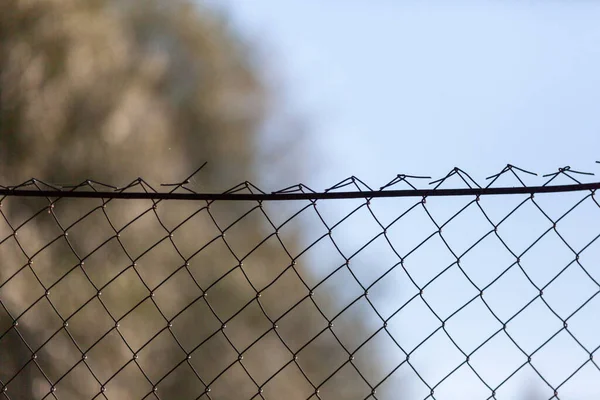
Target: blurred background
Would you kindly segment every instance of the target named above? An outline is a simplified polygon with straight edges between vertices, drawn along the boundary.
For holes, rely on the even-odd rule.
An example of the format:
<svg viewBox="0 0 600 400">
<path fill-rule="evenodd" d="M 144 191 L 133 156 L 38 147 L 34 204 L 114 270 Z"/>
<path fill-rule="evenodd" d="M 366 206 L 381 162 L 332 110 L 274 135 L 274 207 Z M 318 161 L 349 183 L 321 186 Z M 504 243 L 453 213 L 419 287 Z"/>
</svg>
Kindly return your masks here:
<svg viewBox="0 0 600 400">
<path fill-rule="evenodd" d="M 160 183 L 179 182 L 207 160 L 208 164 L 188 185 L 197 191 L 220 192 L 248 180 L 267 192 L 301 182 L 320 191 L 354 174 L 376 190 L 400 173 L 441 177 L 458 165 L 480 183 L 508 163 L 547 174 L 565 165 L 592 173 L 598 170 L 600 77 L 600 5 L 593 2 L 451 2 L 214 0 L 3 0 L 0 10 L 0 185 L 14 185 L 35 177 L 52 184 L 74 184 L 90 179 L 122 187 L 140 177 L 158 190 Z M 8 388 L 3 396 L 12 399 L 43 398 L 56 384 L 56 398 L 143 398 L 159 380 L 157 398 L 251 399 L 264 384 L 264 398 L 308 399 L 319 385 L 321 399 L 362 399 L 405 358 L 388 336 L 377 334 L 361 352 L 358 348 L 383 324 L 363 300 L 342 313 L 333 330 L 310 340 L 362 293 L 350 274 L 333 276 L 309 299 L 309 290 L 350 257 L 361 282 L 371 283 L 396 262 L 435 229 L 424 213 L 410 215 L 389 239 L 400 248 L 392 251 L 382 238 L 356 253 L 382 231 L 365 206 L 327 239 L 305 250 L 328 230 L 311 209 L 274 231 L 307 203 L 268 204 L 222 203 L 211 205 L 182 202 L 121 201 L 61 200 L 47 213 L 48 199 L 3 199 L 0 227 L 0 383 Z M 559 385 L 564 399 L 598 398 L 600 370 L 586 361 L 598 345 L 600 303 L 594 299 L 578 312 L 581 326 L 571 326 L 585 351 L 563 331 L 534 362 L 547 382 L 528 365 L 502 386 L 503 398 L 551 398 Z M 456 346 L 469 353 L 499 328 L 486 310 L 473 306 L 453 320 L 452 343 L 440 333 L 414 354 L 414 367 L 402 366 L 378 390 L 377 399 L 426 398 L 434 385 L 464 360 Z M 585 251 L 592 278 L 600 277 L 596 203 L 588 198 L 559 227 L 575 251 L 548 234 L 527 262 L 540 287 L 551 283 L 576 252 Z M 598 292 L 598 282 L 571 266 L 545 304 L 533 303 L 534 316 L 513 322 L 518 340 L 529 354 L 547 341 L 570 314 Z M 483 348 L 474 368 L 483 378 L 461 369 L 441 385 L 435 398 L 489 398 L 493 389 L 520 366 L 524 357 L 506 337 Z M 403 347 L 411 350 L 440 325 L 422 303 L 413 303 L 389 330 Z M 536 296 L 518 273 L 499 284 L 490 301 L 505 321 Z M 387 319 L 414 294 L 415 286 L 402 274 L 389 277 L 371 292 L 376 309 Z M 514 218 L 506 233 L 513 249 L 526 250 L 550 223 L 529 201 L 526 215 Z M 487 284 L 512 263 L 495 241 L 478 243 L 471 273 Z M 426 298 L 445 317 L 467 302 L 459 295 L 473 289 L 462 278 L 448 274 Z M 439 238 L 412 260 L 412 275 L 422 284 L 451 263 Z M 477 214 L 463 213 L 456 228 L 450 227 L 451 247 L 466 250 L 491 227 Z M 541 204 L 555 220 L 589 193 L 539 196 Z M 330 227 L 365 202 L 361 201 L 319 202 L 320 211 Z M 395 199 L 373 202 L 375 215 L 389 223 L 418 201 Z M 473 199 L 434 199 L 428 205 L 441 224 Z M 500 221 L 522 197 L 481 202 Z M 357 351 L 354 361 L 329 378 L 350 354 Z M 277 373 L 298 352 L 298 360 Z M 464 185 L 458 180 L 450 180 L 447 187 Z M 131 189 L 149 190 L 145 182 Z M 260 291 L 263 310 L 254 299 Z"/>
</svg>

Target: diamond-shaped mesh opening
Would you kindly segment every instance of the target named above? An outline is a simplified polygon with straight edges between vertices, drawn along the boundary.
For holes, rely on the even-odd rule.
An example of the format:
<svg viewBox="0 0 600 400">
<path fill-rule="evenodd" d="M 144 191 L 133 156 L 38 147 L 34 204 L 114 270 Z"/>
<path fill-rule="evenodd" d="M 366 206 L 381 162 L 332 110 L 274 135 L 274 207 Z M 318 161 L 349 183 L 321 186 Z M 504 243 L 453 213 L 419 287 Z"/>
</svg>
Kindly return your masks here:
<svg viewBox="0 0 600 400">
<path fill-rule="evenodd" d="M 150 251 L 155 247 L 159 245 L 164 241 L 170 241 L 169 233 L 165 232 L 162 226 L 154 214 L 151 208 L 139 216 L 139 218 L 133 221 L 117 232 L 119 244 L 124 248 L 132 259 L 136 260 L 146 253 Z M 145 233 L 150 231 L 150 235 Z"/>
<path fill-rule="evenodd" d="M 220 375 L 229 368 L 229 366 L 237 362 L 239 355 L 229 342 L 223 332 L 220 331 L 210 338 L 191 353 L 192 357 L 189 362 L 203 381 L 209 383 L 217 380 Z"/>
<path fill-rule="evenodd" d="M 107 285 L 101 289 L 101 295 L 99 299 L 112 317 L 118 320 L 132 310 L 146 298 L 151 294 L 146 286 L 140 279 L 133 266 L 130 266 Z"/>
<path fill-rule="evenodd" d="M 192 303 L 181 312 L 171 319 L 172 323 L 171 331 L 181 346 L 186 352 L 190 352 L 214 335 L 221 328 L 222 324 L 217 318 L 204 298 L 200 298 Z M 189 325 L 194 325 L 196 329 L 192 330 L 188 329 Z"/>
<path fill-rule="evenodd" d="M 600 389 L 597 384 L 598 380 L 600 377 L 600 369 L 590 361 L 589 361 L 580 369 L 557 390 L 561 398 L 593 399 L 600 397 Z"/>
<path fill-rule="evenodd" d="M 521 311 L 524 307 L 528 307 L 534 299 L 538 297 L 539 293 L 519 268 L 516 263 L 503 274 L 495 281 L 488 286 L 483 292 L 482 298 L 491 311 L 500 321 L 504 323 Z M 510 292 L 510 296 L 506 295 Z"/>
<path fill-rule="evenodd" d="M 168 279 L 164 280 L 157 286 L 151 289 L 150 295 L 157 308 L 165 318 L 170 319 L 179 313 L 202 296 L 203 292 L 194 281 L 186 268 L 182 266 L 170 275 Z M 174 292 L 179 293 L 179 296 L 170 296 Z"/>
<path fill-rule="evenodd" d="M 365 298 L 361 298 L 339 315 L 335 320 L 333 330 L 341 344 L 351 353 L 355 351 L 383 326 L 383 322 L 380 317 L 376 314 L 372 307 Z M 357 335 L 352 329 L 359 319 L 366 328 Z"/>
<path fill-rule="evenodd" d="M 187 368 L 178 367 L 182 360 L 186 360 L 186 354 L 177 343 L 172 334 L 167 330 L 163 330 L 158 335 L 154 336 L 152 340 L 142 348 L 136 351 L 133 355 L 129 355 L 127 362 L 132 359 L 140 370 L 155 384 L 166 377 L 172 375 L 171 371 L 175 368 L 181 368 L 184 370 Z"/>
<path fill-rule="evenodd" d="M 298 353 L 298 358 L 297 362 L 300 367 L 307 374 L 308 380 L 316 386 L 320 385 L 324 382 L 340 367 L 348 360 L 348 354 L 336 340 L 334 336 L 328 328 L 313 340 Z"/>
<path fill-rule="evenodd" d="M 573 263 L 551 283 L 544 289 L 543 298 L 550 308 L 563 319 L 568 318 L 599 291 L 600 287 L 588 277 L 588 276 L 578 264 Z"/>
<path fill-rule="evenodd" d="M 270 235 L 265 233 L 263 229 L 259 229 L 268 224 L 267 220 L 258 207 L 255 207 L 246 214 L 241 215 L 232 225 L 225 227 L 221 227 L 225 233 L 224 239 L 230 250 L 237 258 L 242 259 L 252 252 L 258 245 Z"/>
<path fill-rule="evenodd" d="M 132 359 L 132 353 L 116 329 L 112 329 L 100 341 L 96 343 L 85 353 L 86 359 L 86 363 L 97 378 L 104 383 L 117 372 L 127 363 Z M 79 354 L 79 360 L 83 357 Z"/>
<path fill-rule="evenodd" d="M 173 232 L 172 244 L 184 258 L 188 259 L 202 246 L 210 242 L 222 234 L 221 233 L 211 218 L 207 209 L 203 208 L 193 214 L 190 219 L 186 219 L 178 224 L 171 227 L 165 223 L 161 217 L 160 221 L 167 226 L 166 233 Z M 166 204 L 162 203 L 158 208 L 164 208 Z M 190 241 L 188 237 L 195 237 L 195 241 Z"/>
<path fill-rule="evenodd" d="M 212 309 L 220 320 L 225 321 L 231 318 L 250 304 L 256 297 L 257 293 L 248 281 L 242 268 L 238 266 L 235 268 L 222 279 L 214 284 L 206 293 L 206 302 L 210 304 Z M 234 293 L 231 289 L 233 287 L 237 289 Z"/>
<path fill-rule="evenodd" d="M 87 276 L 95 287 L 99 288 L 104 286 L 130 266 L 132 263 L 126 252 L 122 247 L 117 238 L 113 238 L 95 250 L 84 258 L 82 267 Z"/>
<path fill-rule="evenodd" d="M 598 235 L 597 228 L 597 222 L 600 218 L 600 208 L 596 202 L 595 203 L 590 195 L 565 214 L 556 222 L 556 230 L 561 237 L 570 248 L 577 252 L 584 248 L 588 244 Z"/>
<path fill-rule="evenodd" d="M 272 376 L 279 370 L 288 364 L 293 358 L 292 354 L 281 341 L 274 331 L 269 331 L 266 335 L 262 336 L 259 341 L 254 344 L 243 353 L 243 359 L 241 363 L 250 373 L 251 378 L 261 386 Z"/>
<path fill-rule="evenodd" d="M 507 268 L 511 267 L 515 262 L 515 258 L 495 235 L 488 235 L 460 258 L 459 266 L 468 278 L 475 286 L 481 290 L 491 284 L 505 272 Z"/>
<path fill-rule="evenodd" d="M 173 274 L 177 274 L 185 263 L 185 259 L 179 254 L 177 249 L 170 240 L 163 240 L 149 251 L 145 253 L 134 262 L 141 277 L 150 287 L 155 288 L 171 278 Z"/>
<path fill-rule="evenodd" d="M 527 357 L 514 343 L 508 335 L 503 332 L 499 332 L 483 345 L 474 352 L 470 357 L 469 363 L 478 374 L 490 387 L 495 388 L 500 385 L 524 364 L 527 362 Z M 489 360 L 495 360 L 491 363 Z"/>
<path fill-rule="evenodd" d="M 142 399 L 146 394 L 152 390 L 152 387 L 140 370 L 132 361 L 126 367 L 119 371 L 117 375 L 112 378 L 108 384 L 104 385 L 104 395 L 109 398 L 118 398 L 124 394 L 121 388 L 126 387 L 127 389 L 126 393 L 129 396 Z"/>
<path fill-rule="evenodd" d="M 439 229 L 427 214 L 422 207 L 417 207 L 412 209 L 407 213 L 403 215 L 386 227 L 386 234 L 385 236 L 388 240 L 390 245 L 399 258 L 404 258 L 411 254 L 416 250 L 420 249 L 423 242 L 427 243 Z"/>
<path fill-rule="evenodd" d="M 356 277 L 361 284 L 366 287 L 370 286 L 385 274 L 393 265 L 397 263 L 398 259 L 396 255 L 391 248 L 383 235 L 381 235 L 372 240 L 355 255 L 351 259 L 351 268 Z"/>
<path fill-rule="evenodd" d="M 31 260 L 32 268 L 42 283 L 46 287 L 50 287 L 58 283 L 60 279 L 68 275 L 70 271 L 80 263 L 78 258 L 69 245 L 69 243 L 64 237 L 60 237 L 51 244 L 40 253 L 36 254 Z"/>
<path fill-rule="evenodd" d="M 100 301 L 97 296 L 93 296 L 84 307 L 80 309 L 72 316 L 68 319 L 69 327 L 69 332 L 76 342 L 84 352 L 90 348 L 106 334 L 114 328 L 115 322 Z"/>
<path fill-rule="evenodd" d="M 352 363 L 356 369 L 360 372 L 362 378 L 360 383 L 366 383 L 369 387 L 374 388 L 382 382 L 386 376 L 393 372 L 399 366 L 406 362 L 406 355 L 394 342 L 386 330 L 381 329 L 369 336 L 357 350 L 353 351 L 352 358 Z M 386 351 L 379 359 L 379 368 L 375 369 L 369 368 L 370 360 L 370 354 L 380 351 Z"/>
<path fill-rule="evenodd" d="M 213 285 L 222 278 L 235 267 L 239 265 L 239 261 L 236 258 L 230 251 L 223 239 L 220 237 L 208 244 L 201 246 L 195 254 L 189 260 L 189 269 L 195 280 L 204 290 Z"/>
<path fill-rule="evenodd" d="M 66 374 L 76 365 L 82 360 L 82 354 L 65 329 L 60 329 L 40 350 L 35 352 L 35 361 L 46 374 L 50 381 L 55 382 L 62 376 Z"/>
<path fill-rule="evenodd" d="M 340 254 L 327 235 L 323 236 L 318 236 L 310 246 L 299 254 L 296 258 L 297 271 L 302 279 L 311 288 L 328 278 L 332 274 L 346 261 L 346 258 Z"/>
<path fill-rule="evenodd" d="M 328 326 L 328 322 L 311 299 L 307 298 L 300 303 L 294 308 L 280 318 L 277 322 L 278 328 L 277 332 L 284 343 L 295 353 L 299 351 Z"/>
<path fill-rule="evenodd" d="M 22 225 L 17 226 L 12 224 L 15 228 L 16 238 L 23 251 L 28 257 L 32 257 L 45 249 L 45 247 L 64 236 L 64 232 L 51 215 L 46 212 L 42 212 L 34 214 L 33 218 L 27 221 Z"/>
<path fill-rule="evenodd" d="M 277 279 L 282 274 L 292 261 L 282 245 L 275 235 L 273 235 L 263 242 L 242 260 L 244 270 L 253 286 L 259 290 L 267 286 Z"/>
<path fill-rule="evenodd" d="M 74 253 L 83 258 L 89 254 L 97 248 L 102 246 L 105 242 L 117 234 L 116 233 L 104 214 L 102 208 L 95 210 L 89 214 L 82 220 L 78 220 L 68 227 L 64 226 L 68 235 L 64 237 L 69 242 L 73 249 Z M 60 234 L 64 233 L 61 230 Z"/>
<path fill-rule="evenodd" d="M 312 297 L 322 313 L 329 319 L 333 318 L 364 294 L 364 291 L 356 280 L 348 267 L 345 265 L 341 268 L 313 290 L 314 294 Z M 339 296 L 332 297 L 332 293 L 341 292 Z"/>
<path fill-rule="evenodd" d="M 255 344 L 257 339 L 259 339 L 259 343 L 263 340 L 262 335 L 266 334 L 269 330 L 273 328 L 273 324 L 264 314 L 258 302 L 255 301 L 226 323 L 227 329 L 226 334 L 233 347 L 241 351 Z"/>
<path fill-rule="evenodd" d="M 135 307 L 132 311 L 119 320 L 119 332 L 128 346 L 135 350 L 138 349 L 152 339 L 165 328 L 166 322 L 161 314 L 159 310 L 151 300 L 149 298 Z"/>
<path fill-rule="evenodd" d="M 51 303 L 47 299 L 43 298 L 32 307 L 17 320 L 20 328 L 20 334 L 34 352 L 38 349 L 54 336 L 62 327 L 64 322 L 54 310 Z M 39 326 L 43 326 L 42 330 Z"/>
<path fill-rule="evenodd" d="M 531 363 L 535 368 L 552 386 L 556 387 L 564 381 L 582 365 L 589 360 L 589 354 L 579 346 L 579 345 L 566 331 L 561 331 L 548 342 L 546 343 L 532 356 Z M 557 365 L 556 361 L 556 357 L 560 357 L 561 362 Z"/>
<path fill-rule="evenodd" d="M 483 238 L 490 234 L 493 229 L 485 217 L 479 210 L 474 201 L 466 206 L 458 215 L 441 225 L 442 230 L 440 234 L 446 244 L 452 252 L 458 257 L 462 255 L 478 243 Z"/>
<path fill-rule="evenodd" d="M 563 323 L 541 299 L 537 298 L 527 307 L 521 312 L 514 316 L 506 326 L 506 331 L 510 336 L 526 354 L 530 355 L 535 351 L 554 335 L 563 328 Z"/>
<path fill-rule="evenodd" d="M 575 260 L 576 256 L 564 243 L 554 231 L 550 231 L 524 253 L 520 258 L 520 264 L 524 271 L 536 287 L 542 288 L 547 285 L 560 274 L 569 265 Z M 552 257 L 547 256 L 552 253 Z"/>
<path fill-rule="evenodd" d="M 399 263 L 390 268 L 373 286 L 368 288 L 369 296 L 369 300 L 377 311 L 384 319 L 388 318 L 399 309 L 410 301 L 411 299 L 419 294 L 419 290 L 415 285 L 409 276 Z"/>
<path fill-rule="evenodd" d="M 309 290 L 302 282 L 294 267 L 290 266 L 279 277 L 263 290 L 260 293 L 260 304 L 264 313 L 270 316 L 273 320 L 278 319 L 309 295 Z"/>
<path fill-rule="evenodd" d="M 446 270 L 433 281 L 423 290 L 423 298 L 439 318 L 445 320 L 473 300 L 479 293 L 458 268 L 455 264 Z"/>
<path fill-rule="evenodd" d="M 293 212 L 286 212 L 285 217 L 279 218 L 274 217 L 270 210 L 273 205 L 282 203 L 262 203 L 262 209 L 273 225 L 282 244 L 294 258 L 302 251 L 305 250 L 312 244 L 328 232 L 328 228 L 323 222 L 316 206 L 316 203 L 310 203 L 298 202 L 300 203 L 290 204 L 285 208 L 293 208 Z"/>
<path fill-rule="evenodd" d="M 26 265 L 26 267 L 22 269 L 16 274 L 0 288 L 0 300 L 8 312 L 15 318 L 19 316 L 23 313 L 34 303 L 39 299 L 44 296 L 45 292 L 43 287 L 36 278 L 35 274 L 30 267 Z"/>
<path fill-rule="evenodd" d="M 504 219 L 497 224 L 497 235 L 504 243 L 509 250 L 517 256 L 519 256 L 524 252 L 542 236 L 547 231 L 552 228 L 552 224 L 539 210 L 530 200 L 523 203 L 512 213 L 504 217 Z"/>
<path fill-rule="evenodd" d="M 371 241 L 374 237 L 382 232 L 381 228 L 373 218 L 366 205 L 358 207 L 354 212 L 332 226 L 328 226 L 331 228 L 330 240 L 344 258 L 350 258 L 366 244 Z"/>
<path fill-rule="evenodd" d="M 97 294 L 97 290 L 93 286 L 85 275 L 84 271 L 79 266 L 70 272 L 48 290 L 47 297 L 52 304 L 57 313 L 65 319 L 78 312 L 91 298 Z"/>
<path fill-rule="evenodd" d="M 397 344 L 405 353 L 410 353 L 414 350 L 427 338 L 439 329 L 441 325 L 440 321 L 430 310 L 420 297 L 416 297 L 399 309 L 391 318 L 387 324 L 387 330 Z M 414 324 L 415 319 L 419 321 L 419 324 Z"/>
<path fill-rule="evenodd" d="M 410 356 L 409 362 L 418 370 L 423 380 L 431 386 L 437 385 L 456 370 L 465 360 L 464 356 L 456 347 L 447 335 L 443 330 L 438 330 L 424 342 L 418 346 Z M 430 362 L 431 358 L 434 354 L 442 355 L 439 361 L 434 362 Z"/>
<path fill-rule="evenodd" d="M 412 281 L 421 289 L 441 274 L 457 261 L 444 243 L 441 237 L 437 234 L 435 234 L 413 251 L 409 253 L 404 262 L 404 266 Z"/>
<path fill-rule="evenodd" d="M 478 298 L 468 304 L 455 314 L 451 316 L 445 324 L 445 330 L 452 339 L 459 349 L 467 354 L 471 354 L 486 341 L 494 335 L 502 328 L 502 324 L 498 321 L 488 309 L 481 299 Z"/>
<path fill-rule="evenodd" d="M 567 329 L 582 346 L 590 352 L 596 349 L 600 348 L 600 337 L 597 333 L 600 328 L 600 321 L 597 317 L 600 313 L 600 292 L 597 292 L 597 294 L 567 320 L 568 325 Z"/>
<path fill-rule="evenodd" d="M 12 399 L 164 399 L 329 399 L 333 400 L 419 398 L 453 399 L 466 398 L 597 398 L 600 318 L 600 233 L 597 222 L 600 212 L 594 187 L 581 184 L 556 188 L 530 187 L 522 194 L 525 171 L 510 166 L 492 180 L 491 188 L 502 187 L 506 194 L 489 196 L 458 169 L 416 197 L 412 192 L 421 180 L 400 174 L 379 192 L 358 193 L 370 189 L 354 176 L 326 192 L 314 194 L 302 185 L 252 199 L 236 200 L 235 195 L 260 192 L 247 182 L 227 193 L 186 201 L 143 197 L 152 191 L 146 183 L 93 195 L 94 199 L 68 198 L 59 187 L 52 196 L 23 196 L 4 188 L 0 218 L 0 398 Z M 567 168 L 547 177 L 547 183 L 570 182 Z M 449 189 L 448 197 L 434 191 L 454 185 L 468 189 Z M 31 192 L 41 188 L 39 181 L 22 186 Z M 273 201 L 283 194 L 297 197 L 289 201 Z M 385 194 L 402 186 L 407 191 Z M 177 193 L 197 194 L 175 188 Z"/>
</svg>

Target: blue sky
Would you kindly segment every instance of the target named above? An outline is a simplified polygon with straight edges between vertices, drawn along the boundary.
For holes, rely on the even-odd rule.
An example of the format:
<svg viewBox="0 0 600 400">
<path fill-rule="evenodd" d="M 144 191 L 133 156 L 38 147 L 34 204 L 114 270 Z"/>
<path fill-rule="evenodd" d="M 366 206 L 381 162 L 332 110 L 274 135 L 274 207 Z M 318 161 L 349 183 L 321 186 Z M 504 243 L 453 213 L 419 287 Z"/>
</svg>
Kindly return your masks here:
<svg viewBox="0 0 600 400">
<path fill-rule="evenodd" d="M 354 174 L 376 189 L 398 173 L 443 176 L 455 165 L 469 172 L 480 182 L 509 163 L 546 174 L 565 164 L 581 170 L 599 172 L 600 151 L 600 2 L 586 1 L 430 1 L 219 0 L 218 5 L 228 11 L 242 31 L 262 46 L 263 56 L 275 72 L 288 107 L 308 121 L 308 144 L 300 149 L 282 148 L 283 155 L 297 158 L 306 167 L 300 171 L 300 180 L 318 191 Z M 548 235 L 524 260 L 525 268 L 543 284 L 570 262 L 571 254 L 555 235 Z M 564 317 L 588 296 L 598 289 L 574 267 L 547 289 L 548 303 Z M 514 322 L 515 336 L 532 350 L 561 326 L 540 300 L 530 307 L 531 314 Z M 539 355 L 544 374 L 558 383 L 584 357 L 570 339 L 560 336 L 547 346 L 552 350 Z M 517 271 L 496 285 L 489 301 L 508 316 L 534 295 L 532 286 Z M 510 220 L 503 235 L 514 249 L 524 250 L 549 224 L 530 203 L 524 213 Z M 472 259 L 471 276 L 488 283 L 497 272 L 511 264 L 510 254 L 492 240 L 477 246 L 479 261 Z M 598 209 L 588 198 L 582 212 L 561 222 L 558 229 L 580 248 L 597 233 Z M 469 347 L 485 336 L 496 324 L 479 305 L 457 317 L 453 334 Z M 466 301 L 462 295 L 473 291 L 454 267 L 429 297 L 443 315 Z M 337 240 L 345 244 L 349 255 L 381 231 L 364 208 L 356 219 L 336 229 Z M 465 249 L 491 227 L 472 206 L 457 225 L 447 225 L 453 248 Z M 498 379 L 521 357 L 506 340 L 499 339 L 478 365 L 491 381 Z M 454 348 L 437 335 L 432 341 L 437 347 L 422 352 L 421 368 L 429 372 L 433 381 L 459 359 Z M 583 368 L 576 383 L 564 386 L 561 398 L 597 398 L 600 372 Z M 387 312 L 415 289 L 401 274 L 388 280 L 381 290 L 378 307 Z M 393 330 L 408 343 L 423 337 L 432 321 L 417 307 Z M 479 398 L 485 392 L 465 370 L 449 381 L 442 398 Z M 433 231 L 422 212 L 405 218 L 409 225 L 389 234 L 399 246 Z M 438 241 L 427 251 L 415 253 L 413 265 L 427 265 L 437 272 L 451 263 Z M 366 282 L 398 261 L 384 244 L 377 242 L 372 249 L 376 262 L 357 260 L 357 268 L 370 262 L 375 275 L 362 275 Z M 539 202 L 556 218 L 586 194 L 540 196 Z M 471 199 L 433 200 L 429 206 L 442 222 Z M 375 204 L 377 216 L 389 222 L 411 203 L 392 200 Z M 499 220 L 509 207 L 525 198 L 483 199 L 484 208 Z M 591 347 L 600 345 L 591 333 L 600 326 L 597 315 L 588 311 L 578 331 Z M 334 220 L 359 203 L 332 204 L 323 202 L 322 206 Z M 514 378 L 515 386 L 506 390 L 504 398 L 510 398 L 529 381 L 538 386 L 540 380 L 525 374 Z M 596 257 L 588 256 L 588 265 L 600 279 Z M 412 272 L 423 280 L 434 271 L 420 268 Z M 415 383 L 411 398 L 425 398 Z M 381 352 L 383 365 L 392 356 Z M 365 314 L 367 324 L 380 324 Z M 591 251 L 600 257 L 598 242 Z M 598 300 L 591 308 L 600 312 Z M 404 378 L 414 381 L 409 370 Z M 475 268 L 483 262 L 487 268 Z"/>
<path fill-rule="evenodd" d="M 240 27 L 266 49 L 268 61 L 278 70 L 290 102 L 309 121 L 311 144 L 303 155 L 319 172 L 307 171 L 304 180 L 320 189 L 353 174 L 376 185 L 401 172 L 440 176 L 456 165 L 479 176 L 494 173 L 507 163 L 549 173 L 559 166 L 570 165 L 590 169 L 597 158 L 600 145 L 600 73 L 600 45 L 600 3 L 589 1 L 464 2 L 376 1 L 321 1 L 227 0 L 223 2 Z"/>
</svg>

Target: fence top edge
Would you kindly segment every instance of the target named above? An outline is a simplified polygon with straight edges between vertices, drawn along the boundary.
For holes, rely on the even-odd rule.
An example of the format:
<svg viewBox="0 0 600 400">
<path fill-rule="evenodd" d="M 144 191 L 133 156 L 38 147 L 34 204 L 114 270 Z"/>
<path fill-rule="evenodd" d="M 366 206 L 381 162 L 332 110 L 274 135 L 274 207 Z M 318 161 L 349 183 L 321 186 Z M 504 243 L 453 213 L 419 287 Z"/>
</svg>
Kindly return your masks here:
<svg viewBox="0 0 600 400">
<path fill-rule="evenodd" d="M 34 197 L 59 198 L 129 199 L 170 200 L 221 201 L 277 201 L 343 199 L 361 199 L 407 197 L 479 196 L 526 194 L 571 192 L 580 191 L 591 191 L 594 195 L 596 190 L 600 188 L 600 182 L 564 185 L 538 186 L 467 188 L 444 189 L 438 188 L 424 189 L 362 191 L 295 192 L 249 193 L 232 192 L 218 193 L 199 193 L 189 190 L 185 193 L 177 192 L 147 192 L 116 190 L 110 191 L 91 191 L 56 189 L 46 190 L 32 189 L 0 188 L 0 200 L 5 197 Z"/>
</svg>

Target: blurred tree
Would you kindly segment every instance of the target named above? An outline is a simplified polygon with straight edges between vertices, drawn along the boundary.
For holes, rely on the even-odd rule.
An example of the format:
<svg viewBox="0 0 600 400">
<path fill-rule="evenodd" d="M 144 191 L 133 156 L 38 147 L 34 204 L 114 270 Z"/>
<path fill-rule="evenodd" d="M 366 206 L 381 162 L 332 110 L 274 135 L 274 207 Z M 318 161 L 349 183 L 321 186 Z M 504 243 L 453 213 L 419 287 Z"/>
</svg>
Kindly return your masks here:
<svg viewBox="0 0 600 400">
<path fill-rule="evenodd" d="M 238 183 L 241 170 L 246 174 L 254 153 L 254 137 L 264 117 L 267 97 L 253 70 L 252 60 L 248 51 L 223 20 L 200 5 L 184 1 L 122 1 L 98 0 L 84 2 L 65 0 L 41 0 L 29 1 L 7 0 L 2 7 L 2 76 L 1 153 L 4 176 L 27 177 L 44 170 L 46 179 L 71 181 L 90 177 L 112 181 L 129 176 L 173 181 L 205 160 L 216 172 L 205 184 L 222 189 L 224 184 Z"/>
<path fill-rule="evenodd" d="M 227 232 L 227 242 L 220 232 L 254 206 L 240 203 L 211 206 L 218 228 L 204 209 L 188 220 L 203 204 L 163 202 L 154 210 L 150 201 L 115 201 L 100 209 L 101 202 L 82 200 L 57 202 L 54 209 L 20 225 L 49 202 L 43 200 L 4 199 L 2 212 L 6 219 L 0 227 L 0 385 L 8 384 L 9 399 L 43 398 L 56 383 L 56 396 L 61 399 L 91 398 L 100 392 L 100 384 L 107 382 L 105 399 L 142 398 L 156 383 L 166 398 L 196 398 L 214 380 L 210 398 L 229 399 L 250 398 L 282 365 L 292 362 L 264 387 L 267 398 L 308 398 L 312 390 L 255 300 L 256 294 L 289 265 L 299 252 L 296 228 L 280 233 L 289 255 L 258 208 Z M 102 182 L 122 184 L 138 176 L 158 182 L 175 182 L 206 160 L 210 163 L 195 181 L 203 191 L 220 190 L 256 176 L 257 135 L 269 112 L 271 101 L 252 56 L 251 46 L 243 42 L 224 18 L 200 3 L 184 0 L 3 0 L 0 6 L 0 182 L 20 182 L 34 175 L 53 183 L 75 183 L 91 177 Z M 298 362 L 317 386 L 348 357 L 331 334 L 326 332 L 315 342 L 312 356 L 300 353 Z M 280 321 L 281 336 L 295 353 L 327 323 L 308 298 L 292 313 L 294 322 Z M 309 292 L 292 270 L 265 291 L 261 303 L 273 321 Z M 328 386 L 333 399 L 365 398 L 369 391 L 349 365 L 342 371 L 347 379 Z M 244 354 L 243 363 L 238 354 L 266 332 L 270 332 Z M 367 337 L 358 320 L 354 325 L 356 337 Z M 200 293 L 209 286 L 208 304 Z M 19 317 L 19 326 L 12 327 L 13 319 Z M 228 319 L 229 330 L 219 328 Z M 193 286 L 192 275 L 203 289 Z M 310 272 L 295 265 L 306 276 Z M 103 287 L 102 297 L 95 295 Z"/>
</svg>

